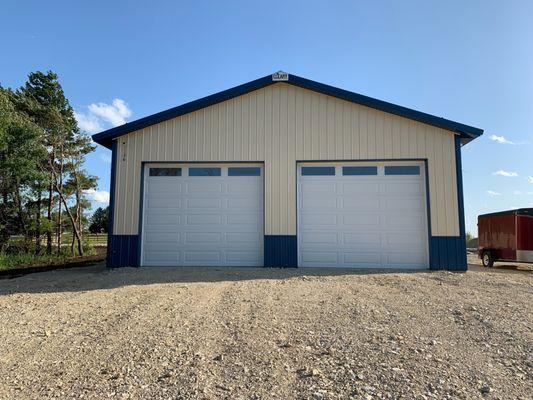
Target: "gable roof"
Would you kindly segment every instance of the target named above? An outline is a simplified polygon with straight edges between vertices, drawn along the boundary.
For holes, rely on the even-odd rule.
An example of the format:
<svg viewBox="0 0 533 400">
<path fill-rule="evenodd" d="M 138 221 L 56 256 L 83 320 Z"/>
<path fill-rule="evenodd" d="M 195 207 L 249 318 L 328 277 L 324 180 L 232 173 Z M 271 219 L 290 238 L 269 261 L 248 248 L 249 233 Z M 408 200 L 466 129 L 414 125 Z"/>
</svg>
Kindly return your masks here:
<svg viewBox="0 0 533 400">
<path fill-rule="evenodd" d="M 107 130 L 92 136 L 95 142 L 108 148 L 112 148 L 112 140 L 118 137 L 143 128 L 205 108 L 210 106 L 280 82 L 289 84 L 358 104 L 448 130 L 458 134 L 461 138 L 461 143 L 465 144 L 483 134 L 483 130 L 453 121 L 376 99 L 300 77 L 284 73 L 280 72 L 260 78 L 238 86 L 181 105 Z"/>
</svg>

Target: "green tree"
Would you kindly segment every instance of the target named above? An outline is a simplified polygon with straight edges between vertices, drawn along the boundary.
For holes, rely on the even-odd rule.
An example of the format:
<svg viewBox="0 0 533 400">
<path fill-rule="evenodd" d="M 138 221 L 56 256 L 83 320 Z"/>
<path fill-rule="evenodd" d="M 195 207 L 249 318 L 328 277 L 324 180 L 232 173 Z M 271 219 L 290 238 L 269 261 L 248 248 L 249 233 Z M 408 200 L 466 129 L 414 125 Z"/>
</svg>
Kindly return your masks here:
<svg viewBox="0 0 533 400">
<path fill-rule="evenodd" d="M 0 188 L 1 194 L 0 217 L 0 250 L 4 251 L 10 235 L 17 234 L 22 234 L 28 237 L 32 228 L 31 217 L 25 203 L 29 202 L 34 194 L 34 188 L 43 181 L 43 176 L 40 170 L 39 166 L 46 153 L 40 142 L 39 129 L 27 115 L 17 109 L 17 95 L 10 90 L 0 87 Z"/>
<path fill-rule="evenodd" d="M 89 175 L 83 168 L 86 156 L 95 149 L 90 138 L 79 130 L 72 108 L 67 100 L 55 72 L 31 72 L 26 84 L 16 91 L 0 87 L 0 252 L 5 250 L 11 235 L 24 235 L 29 246 L 35 243 L 39 252 L 42 235 L 46 235 L 46 251 L 51 254 L 53 233 L 56 232 L 57 244 L 57 251 L 61 253 L 61 244 L 62 232 L 67 226 L 63 220 L 63 214 L 67 214 L 74 239 L 70 246 L 74 256 L 76 240 L 79 254 L 83 254 L 82 237 L 87 218 L 85 214 L 90 205 L 85 195 L 85 191 L 96 187 L 97 178 Z"/>
<path fill-rule="evenodd" d="M 47 174 L 48 178 L 47 189 L 48 193 L 47 202 L 47 213 L 48 225 L 51 226 L 55 195 L 54 189 L 60 194 L 63 183 L 65 152 L 69 150 L 72 145 L 78 129 L 73 110 L 66 97 L 55 73 L 49 71 L 45 73 L 38 71 L 29 74 L 27 83 L 18 92 L 20 100 L 19 106 L 34 122 L 41 130 L 41 137 L 42 145 L 46 150 L 48 155 L 46 164 L 41 166 L 41 170 Z M 47 241 L 47 252 L 52 253 L 52 231 L 51 227 L 46 231 Z M 59 227 L 61 224 L 61 196 L 59 196 L 58 209 Z M 61 229 L 58 230 L 58 249 L 61 244 Z"/>
<path fill-rule="evenodd" d="M 105 209 L 101 207 L 97 208 L 93 214 L 91 218 L 89 228 L 89 232 L 94 233 L 107 233 L 108 231 L 109 205 Z"/>
</svg>

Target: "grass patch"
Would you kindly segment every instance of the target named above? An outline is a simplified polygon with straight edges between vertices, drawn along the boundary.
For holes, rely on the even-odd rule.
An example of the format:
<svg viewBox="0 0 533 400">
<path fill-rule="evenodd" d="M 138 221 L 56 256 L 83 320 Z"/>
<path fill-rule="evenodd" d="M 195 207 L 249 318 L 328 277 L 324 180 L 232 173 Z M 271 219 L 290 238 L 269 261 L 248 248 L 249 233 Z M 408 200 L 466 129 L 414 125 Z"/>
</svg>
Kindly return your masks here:
<svg viewBox="0 0 533 400">
<path fill-rule="evenodd" d="M 0 253 L 0 271 L 13 269 L 17 268 L 37 266 L 55 264 L 53 265 L 63 264 L 81 257 L 78 256 L 72 257 L 69 249 L 64 249 L 59 255 L 56 251 L 52 254 L 38 254 L 27 252 L 17 251 L 19 252 L 14 252 L 10 251 L 5 253 Z M 98 253 L 90 246 L 86 246 L 84 249 L 84 257 L 96 255 Z"/>
</svg>

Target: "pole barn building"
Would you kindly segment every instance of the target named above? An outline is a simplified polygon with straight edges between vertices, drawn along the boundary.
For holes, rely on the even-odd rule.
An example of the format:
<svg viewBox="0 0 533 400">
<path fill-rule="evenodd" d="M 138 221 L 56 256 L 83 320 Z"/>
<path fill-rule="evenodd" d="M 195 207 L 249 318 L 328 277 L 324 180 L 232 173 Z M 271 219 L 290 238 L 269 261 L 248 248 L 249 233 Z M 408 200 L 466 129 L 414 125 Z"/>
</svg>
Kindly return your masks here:
<svg viewBox="0 0 533 400">
<path fill-rule="evenodd" d="M 466 270 L 466 255 L 460 147 L 481 135 L 483 130 L 285 73 L 279 72 L 242 85 L 111 129 L 93 136 L 94 141 L 112 150 L 110 221 L 107 266 L 237 266 L 395 268 Z"/>
</svg>

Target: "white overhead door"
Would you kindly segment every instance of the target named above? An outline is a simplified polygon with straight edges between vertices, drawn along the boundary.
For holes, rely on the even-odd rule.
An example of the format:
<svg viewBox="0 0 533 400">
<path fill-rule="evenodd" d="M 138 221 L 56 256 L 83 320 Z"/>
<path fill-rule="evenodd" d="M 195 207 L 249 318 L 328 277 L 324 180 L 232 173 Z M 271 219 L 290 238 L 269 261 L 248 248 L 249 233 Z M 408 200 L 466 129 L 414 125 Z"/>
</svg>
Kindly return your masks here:
<svg viewBox="0 0 533 400">
<path fill-rule="evenodd" d="M 396 163 L 311 163 L 298 165 L 298 265 L 302 267 L 412 268 L 428 269 L 428 237 L 424 164 L 417 162 Z"/>
<path fill-rule="evenodd" d="M 144 173 L 144 187 L 141 265 L 146 266 L 263 266 L 263 176 L 262 167 L 258 165 L 208 165 L 178 164 L 174 165 L 156 164 L 147 164 Z"/>
</svg>

